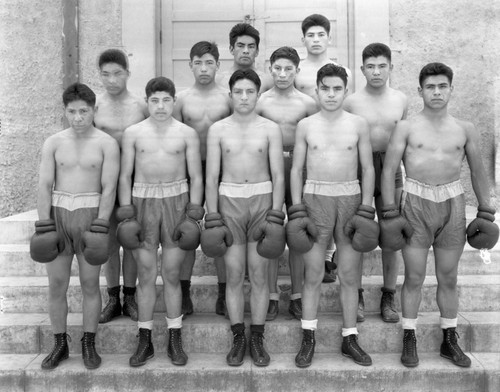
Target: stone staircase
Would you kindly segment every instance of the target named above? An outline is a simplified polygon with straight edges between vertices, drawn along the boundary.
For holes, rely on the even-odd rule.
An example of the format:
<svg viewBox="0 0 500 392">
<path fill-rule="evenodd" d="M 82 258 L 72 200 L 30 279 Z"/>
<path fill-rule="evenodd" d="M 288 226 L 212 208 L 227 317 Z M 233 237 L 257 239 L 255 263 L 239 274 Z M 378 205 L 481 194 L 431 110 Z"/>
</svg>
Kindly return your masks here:
<svg viewBox="0 0 500 392">
<path fill-rule="evenodd" d="M 436 283 L 433 254 L 429 254 L 428 275 L 424 285 L 417 334 L 420 366 L 409 370 L 400 363 L 402 344 L 401 324 L 384 324 L 378 314 L 382 280 L 380 250 L 365 255 L 363 284 L 367 318 L 365 322 L 358 324 L 360 345 L 373 357 L 373 367 L 363 367 L 340 355 L 341 321 L 338 283 L 322 285 L 316 352 L 312 366 L 306 369 L 297 369 L 293 362 L 301 341 L 300 322 L 291 318 L 287 311 L 290 292 L 287 264 L 284 257 L 279 259 L 280 314 L 276 320 L 266 323 L 265 344 L 271 356 L 271 366 L 264 368 L 254 367 L 248 354 L 245 364 L 237 368 L 226 366 L 225 357 L 231 346 L 231 334 L 228 320 L 214 314 L 217 286 L 213 261 L 198 251 L 191 290 L 195 313 L 184 320 L 183 333 L 184 348 L 190 357 L 186 367 L 175 367 L 166 356 L 166 326 L 160 277 L 157 283 L 157 299 L 153 337 L 156 357 L 141 368 L 129 368 L 128 359 L 135 350 L 137 327 L 129 318 L 121 317 L 99 327 L 96 346 L 104 361 L 99 369 L 90 371 L 84 368 L 80 355 L 82 330 L 81 295 L 75 261 L 68 293 L 69 314 L 67 331 L 71 337 L 70 358 L 53 371 L 43 371 L 39 366 L 54 344 L 47 308 L 47 278 L 44 266 L 30 260 L 28 243 L 37 217 L 35 210 L 0 220 L 0 391 L 286 391 L 500 391 L 500 245 L 492 250 L 492 263 L 487 265 L 482 262 L 477 251 L 467 246 L 459 266 L 459 326 L 460 344 L 473 360 L 470 369 L 460 369 L 438 355 L 442 334 L 439 325 L 439 314 L 435 301 Z M 399 293 L 403 278 L 403 266 L 401 266 L 396 300 L 400 310 Z M 101 277 L 101 294 L 106 298 L 106 283 L 103 273 Z M 474 217 L 474 209 L 468 208 L 468 221 Z M 251 288 L 246 284 L 247 295 Z"/>
</svg>

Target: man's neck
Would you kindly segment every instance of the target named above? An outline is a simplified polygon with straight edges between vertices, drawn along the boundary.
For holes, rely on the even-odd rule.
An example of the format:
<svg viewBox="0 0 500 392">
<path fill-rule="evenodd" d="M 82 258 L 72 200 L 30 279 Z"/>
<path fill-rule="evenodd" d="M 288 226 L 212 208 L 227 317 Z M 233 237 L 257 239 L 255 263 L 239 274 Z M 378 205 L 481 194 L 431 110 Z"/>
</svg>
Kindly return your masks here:
<svg viewBox="0 0 500 392">
<path fill-rule="evenodd" d="M 343 107 L 341 107 L 336 110 L 332 111 L 329 111 L 322 108 L 320 111 L 321 115 L 326 119 L 330 121 L 334 121 L 341 117 L 343 115 L 344 111 L 342 108 Z"/>
<path fill-rule="evenodd" d="M 195 89 L 201 92 L 208 92 L 216 88 L 216 86 L 215 79 L 208 84 L 202 84 L 196 81 L 194 85 L 193 84 L 194 89 Z"/>
<path fill-rule="evenodd" d="M 235 63 L 234 62 L 232 69 L 232 73 L 237 70 L 250 70 L 250 69 L 255 71 L 256 70 L 255 65 L 255 63 L 250 64 L 252 65 L 246 66 L 242 66 Z"/>
<path fill-rule="evenodd" d="M 154 125 L 157 130 L 162 131 L 171 126 L 174 120 L 172 116 L 165 120 L 160 120 L 162 121 L 157 120 L 151 116 L 149 118 L 150 122 Z"/>
<path fill-rule="evenodd" d="M 296 90 L 296 89 L 292 83 L 290 86 L 284 89 L 278 88 L 277 86 L 273 86 L 272 91 L 274 93 L 278 96 L 286 98 L 294 94 Z"/>
<path fill-rule="evenodd" d="M 235 121 L 239 123 L 246 124 L 253 122 L 256 118 L 257 114 L 254 109 L 252 112 L 248 113 L 240 113 L 236 111 L 234 112 L 232 116 Z"/>
<path fill-rule="evenodd" d="M 313 63 L 322 63 L 328 59 L 328 55 L 326 50 L 322 53 L 318 54 L 314 54 L 308 53 L 307 56 L 307 60 Z"/>
<path fill-rule="evenodd" d="M 108 98 L 112 101 L 116 101 L 117 102 L 125 100 L 128 97 L 129 93 L 128 89 L 125 88 L 123 91 L 118 94 L 111 94 L 107 92 L 105 93 Z"/>
<path fill-rule="evenodd" d="M 365 87 L 365 91 L 368 95 L 375 96 L 379 96 L 383 95 L 387 92 L 389 88 L 387 84 L 387 83 L 382 86 L 378 87 L 374 87 L 368 84 Z"/>
<path fill-rule="evenodd" d="M 440 121 L 445 118 L 449 116 L 448 115 L 447 104 L 445 107 L 438 109 L 434 109 L 424 105 L 422 112 L 423 115 L 432 121 Z"/>
</svg>

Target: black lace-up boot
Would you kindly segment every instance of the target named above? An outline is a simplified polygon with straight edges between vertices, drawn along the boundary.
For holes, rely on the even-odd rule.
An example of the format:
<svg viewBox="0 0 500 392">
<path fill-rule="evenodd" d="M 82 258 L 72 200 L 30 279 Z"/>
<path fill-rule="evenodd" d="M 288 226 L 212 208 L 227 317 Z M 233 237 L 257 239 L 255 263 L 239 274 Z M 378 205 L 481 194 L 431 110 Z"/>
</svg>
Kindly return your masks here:
<svg viewBox="0 0 500 392">
<path fill-rule="evenodd" d="M 169 340 L 167 352 L 168 357 L 169 357 L 174 365 L 182 366 L 186 364 L 188 360 L 188 356 L 186 354 L 183 350 L 182 344 L 181 329 L 179 328 L 170 328 L 168 330 L 169 336 Z"/>
<path fill-rule="evenodd" d="M 411 329 L 404 329 L 403 344 L 403 352 L 401 357 L 401 361 L 404 366 L 409 367 L 415 367 L 419 364 L 419 360 L 417 352 L 415 330 Z"/>
<path fill-rule="evenodd" d="M 370 366 L 372 363 L 371 357 L 366 353 L 362 350 L 357 341 L 357 334 L 352 334 L 343 338 L 342 349 L 342 355 L 353 359 L 355 363 L 364 366 Z"/>
<path fill-rule="evenodd" d="M 440 355 L 445 358 L 450 360 L 456 365 L 462 367 L 471 367 L 471 361 L 469 357 L 463 353 L 462 349 L 459 346 L 457 341 L 458 333 L 456 332 L 456 328 L 448 328 L 443 330 L 443 341 L 441 345 L 440 351 Z"/>
<path fill-rule="evenodd" d="M 81 340 L 82 344 L 82 355 L 85 367 L 88 369 L 95 369 L 99 367 L 101 363 L 101 358 L 96 351 L 95 346 L 95 333 L 89 332 L 85 332 Z"/>
<path fill-rule="evenodd" d="M 65 333 L 60 333 L 58 334 L 54 334 L 55 343 L 53 348 L 49 355 L 44 359 L 41 365 L 41 369 L 50 370 L 56 368 L 59 364 L 62 361 L 69 358 L 69 350 L 67 340 L 70 337 Z"/>
<path fill-rule="evenodd" d="M 141 366 L 145 364 L 148 360 L 154 357 L 154 348 L 151 339 L 152 330 L 145 328 L 140 328 L 138 334 L 139 340 L 137 349 L 135 353 L 129 360 L 130 366 L 135 367 Z"/>
<path fill-rule="evenodd" d="M 395 307 L 394 298 L 395 290 L 382 287 L 381 290 L 383 294 L 382 294 L 380 306 L 381 315 L 384 322 L 395 323 L 399 321 L 399 316 Z"/>
<path fill-rule="evenodd" d="M 123 286 L 123 295 L 124 293 L 123 302 L 123 308 L 122 306 L 123 315 L 130 317 L 134 321 L 138 321 L 138 307 L 135 298 L 136 287 L 129 287 Z"/>
<path fill-rule="evenodd" d="M 266 351 L 263 344 L 264 334 L 264 325 L 251 325 L 250 351 L 250 354 L 253 360 L 253 363 L 257 366 L 263 367 L 264 366 L 268 366 L 270 362 L 270 356 Z"/>
<path fill-rule="evenodd" d="M 233 335 L 233 343 L 232 347 L 230 351 L 226 357 L 227 364 L 231 366 L 239 366 L 243 364 L 243 360 L 246 350 L 246 346 L 247 344 L 245 332 L 245 327 L 244 323 L 238 323 L 231 326 L 231 328 Z"/>
<path fill-rule="evenodd" d="M 289 308 L 289 312 L 295 319 L 300 320 L 301 320 L 302 316 L 302 303 L 301 298 L 299 298 L 294 300 L 290 300 Z"/>
<path fill-rule="evenodd" d="M 295 363 L 297 367 L 303 368 L 308 367 L 311 365 L 314 354 L 315 346 L 315 334 L 314 330 L 307 329 L 303 329 L 303 337 L 301 347 L 298 353 L 295 358 Z"/>
<path fill-rule="evenodd" d="M 107 323 L 116 317 L 120 316 L 122 313 L 122 308 L 120 302 L 120 286 L 114 286 L 116 287 L 108 288 L 107 290 L 109 298 L 107 303 L 102 311 L 100 316 L 99 323 Z"/>
<path fill-rule="evenodd" d="M 181 283 L 182 297 L 182 310 L 183 318 L 189 315 L 193 314 L 193 303 L 191 299 L 190 294 L 191 281 L 189 280 L 181 280 L 180 283 Z"/>
</svg>

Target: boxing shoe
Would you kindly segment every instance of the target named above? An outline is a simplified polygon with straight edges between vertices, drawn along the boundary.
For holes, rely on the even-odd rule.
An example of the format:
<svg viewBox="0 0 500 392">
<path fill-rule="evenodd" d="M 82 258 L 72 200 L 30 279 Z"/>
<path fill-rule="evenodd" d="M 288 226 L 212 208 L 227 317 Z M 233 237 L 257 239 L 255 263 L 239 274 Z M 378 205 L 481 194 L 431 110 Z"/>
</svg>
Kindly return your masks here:
<svg viewBox="0 0 500 392">
<path fill-rule="evenodd" d="M 402 354 L 401 359 L 402 364 L 407 367 L 416 367 L 419 363 L 419 359 L 417 353 L 416 341 L 415 330 L 411 329 L 404 329 L 403 344 L 403 350 Z"/>
<path fill-rule="evenodd" d="M 154 357 L 154 348 L 151 339 L 152 330 L 144 328 L 140 328 L 138 335 L 139 339 L 138 346 L 134 355 L 130 357 L 129 362 L 130 366 L 135 367 L 141 366 L 145 364 L 148 360 Z"/>
<path fill-rule="evenodd" d="M 266 316 L 266 321 L 270 321 L 274 320 L 277 316 L 279 312 L 279 301 L 275 300 L 270 300 L 269 303 L 268 310 Z"/>
<path fill-rule="evenodd" d="M 116 317 L 120 316 L 122 313 L 122 307 L 120 301 L 120 285 L 115 287 L 107 288 L 108 296 L 109 296 L 108 301 L 100 314 L 99 323 L 107 323 Z"/>
<path fill-rule="evenodd" d="M 303 368 L 308 367 L 311 365 L 314 354 L 315 346 L 315 334 L 314 330 L 307 329 L 303 329 L 303 337 L 301 347 L 298 353 L 295 358 L 295 363 L 297 367 Z"/>
<path fill-rule="evenodd" d="M 238 323 L 231 326 L 231 328 L 233 335 L 233 343 L 232 347 L 230 351 L 226 357 L 227 364 L 230 366 L 239 366 L 243 364 L 243 360 L 246 350 L 247 341 L 246 340 L 245 329 L 245 325 L 242 323 Z"/>
<path fill-rule="evenodd" d="M 138 306 L 136 302 L 135 297 L 134 295 L 126 294 L 124 296 L 123 303 L 122 312 L 123 310 L 123 315 L 131 318 L 131 320 L 136 321 L 138 320 Z"/>
<path fill-rule="evenodd" d="M 382 287 L 381 290 L 383 294 L 382 294 L 380 306 L 381 315 L 384 322 L 395 323 L 399 321 L 399 316 L 395 307 L 394 298 L 395 290 Z"/>
<path fill-rule="evenodd" d="M 53 348 L 49 355 L 44 359 L 40 367 L 45 370 L 51 370 L 57 367 L 61 361 L 69 358 L 69 350 L 67 342 L 69 337 L 65 332 L 63 333 L 54 334 L 55 343 Z"/>
<path fill-rule="evenodd" d="M 364 298 L 363 295 L 364 289 L 360 288 L 362 289 L 358 289 L 358 299 L 357 318 L 357 322 L 364 322 L 365 320 L 364 312 L 365 308 Z"/>
<path fill-rule="evenodd" d="M 193 314 L 193 303 L 190 296 L 190 291 L 191 281 L 189 280 L 181 280 L 180 283 L 181 283 L 182 297 L 182 308 L 181 310 L 184 318 L 189 315 Z"/>
<path fill-rule="evenodd" d="M 456 365 L 462 367 L 471 367 L 471 361 L 469 357 L 463 353 L 462 349 L 459 346 L 457 341 L 458 333 L 456 332 L 456 328 L 448 328 L 443 330 L 443 341 L 440 348 L 440 356 L 450 360 Z"/>
<path fill-rule="evenodd" d="M 302 316 L 302 305 L 301 298 L 299 298 L 294 300 L 290 300 L 289 309 L 288 309 L 290 314 L 297 320 L 301 320 Z"/>
<path fill-rule="evenodd" d="M 325 258 L 325 273 L 323 278 L 322 283 L 334 283 L 336 280 L 336 274 L 335 270 L 337 269 L 337 265 L 334 260 L 335 258 L 335 250 L 330 258 Z"/>
<path fill-rule="evenodd" d="M 253 361 L 254 365 L 261 367 L 268 366 L 270 362 L 270 357 L 264 347 L 263 342 L 264 337 L 262 332 L 252 332 L 250 340 L 250 354 Z"/>
<path fill-rule="evenodd" d="M 215 312 L 218 316 L 219 315 L 225 316 L 226 312 L 226 300 L 225 302 L 226 283 L 224 282 L 219 282 L 218 285 L 218 296 L 216 301 Z"/>
<path fill-rule="evenodd" d="M 181 329 L 179 328 L 168 328 L 169 337 L 169 341 L 167 350 L 167 354 L 170 359 L 171 357 L 171 361 L 173 365 L 181 366 L 186 365 L 188 358 L 186 354 L 183 350 L 182 344 Z"/>
<path fill-rule="evenodd" d="M 82 344 L 82 354 L 84 365 L 87 369 L 95 369 L 99 367 L 101 363 L 101 358 L 96 351 L 95 346 L 95 333 L 89 332 L 85 332 L 81 340 Z"/>
<path fill-rule="evenodd" d="M 343 338 L 342 346 L 341 351 L 342 351 L 342 355 L 347 357 L 352 358 L 355 363 L 364 366 L 368 366 L 372 365 L 372 361 L 370 356 L 362 350 L 357 341 L 357 334 L 351 334 Z"/>
</svg>

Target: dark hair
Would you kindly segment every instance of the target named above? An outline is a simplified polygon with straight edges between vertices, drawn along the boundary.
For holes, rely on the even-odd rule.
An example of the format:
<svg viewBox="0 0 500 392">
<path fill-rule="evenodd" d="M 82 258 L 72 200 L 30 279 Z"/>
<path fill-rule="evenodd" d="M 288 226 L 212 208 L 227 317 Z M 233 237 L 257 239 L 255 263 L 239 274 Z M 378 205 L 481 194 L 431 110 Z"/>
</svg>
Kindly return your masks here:
<svg viewBox="0 0 500 392">
<path fill-rule="evenodd" d="M 318 70 L 317 75 L 316 85 L 319 86 L 319 85 L 325 77 L 339 77 L 344 83 L 344 87 L 348 86 L 347 85 L 347 80 L 348 76 L 346 71 L 343 67 L 330 63 L 323 66 Z"/>
<path fill-rule="evenodd" d="M 219 59 L 219 53 L 217 45 L 213 42 L 203 41 L 201 41 L 197 43 L 191 48 L 190 55 L 190 60 L 192 61 L 195 56 L 200 57 L 201 57 L 206 54 L 211 54 L 217 62 Z"/>
<path fill-rule="evenodd" d="M 169 79 L 165 77 L 161 76 L 152 79 L 148 82 L 145 88 L 146 96 L 148 99 L 154 92 L 164 92 L 169 93 L 173 97 L 175 97 L 175 92 L 176 92 L 174 83 Z"/>
<path fill-rule="evenodd" d="M 372 57 L 377 57 L 382 56 L 386 57 L 391 63 L 391 49 L 386 45 L 382 43 L 372 43 L 367 46 L 364 49 L 362 53 L 362 61 L 364 62 L 367 58 Z"/>
<path fill-rule="evenodd" d="M 231 29 L 229 35 L 229 39 L 230 47 L 234 47 L 234 45 L 238 37 L 246 35 L 251 37 L 255 39 L 257 50 L 260 42 L 260 36 L 259 31 L 249 24 L 245 23 L 238 23 Z"/>
<path fill-rule="evenodd" d="M 81 83 L 74 83 L 67 87 L 64 91 L 62 95 L 63 105 L 64 103 L 65 108 L 69 103 L 80 100 L 84 101 L 88 106 L 94 107 L 96 102 L 96 96 L 94 92 L 86 85 Z"/>
<path fill-rule="evenodd" d="M 98 60 L 98 65 L 100 70 L 104 64 L 111 63 L 115 63 L 121 66 L 123 69 L 128 71 L 128 64 L 127 57 L 123 51 L 118 49 L 108 49 L 101 53 Z"/>
<path fill-rule="evenodd" d="M 451 68 L 446 65 L 442 63 L 437 62 L 433 62 L 428 64 L 424 66 L 420 72 L 419 77 L 419 84 L 421 88 L 425 79 L 430 76 L 445 75 L 448 79 L 451 86 L 453 78 L 453 72 Z"/>
<path fill-rule="evenodd" d="M 260 78 L 256 72 L 255 71 L 251 69 L 246 69 L 248 70 L 236 70 L 231 76 L 229 80 L 229 88 L 231 92 L 235 83 L 239 80 L 247 79 L 254 83 L 255 84 L 257 88 L 257 92 L 259 91 L 261 86 L 261 82 Z"/>
<path fill-rule="evenodd" d="M 324 28 L 328 35 L 330 32 L 330 22 L 325 16 L 318 14 L 312 14 L 304 19 L 301 26 L 304 37 L 308 29 L 314 26 L 319 26 Z"/>
<path fill-rule="evenodd" d="M 270 64 L 272 65 L 276 60 L 281 59 L 287 59 L 293 62 L 293 63 L 297 68 L 300 62 L 300 58 L 297 52 L 294 48 L 286 46 L 279 48 L 273 52 L 270 58 Z"/>
</svg>

